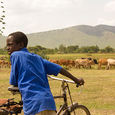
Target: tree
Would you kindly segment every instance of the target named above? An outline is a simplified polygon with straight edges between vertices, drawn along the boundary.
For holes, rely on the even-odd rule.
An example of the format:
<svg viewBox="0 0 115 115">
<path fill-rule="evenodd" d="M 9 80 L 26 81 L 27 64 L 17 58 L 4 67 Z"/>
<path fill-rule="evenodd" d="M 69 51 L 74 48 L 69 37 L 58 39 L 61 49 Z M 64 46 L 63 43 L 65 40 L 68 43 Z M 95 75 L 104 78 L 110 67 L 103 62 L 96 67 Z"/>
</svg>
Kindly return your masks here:
<svg viewBox="0 0 115 115">
<path fill-rule="evenodd" d="M 79 47 L 78 45 L 74 46 L 69 46 L 66 48 L 67 52 L 68 53 L 72 53 L 76 50 L 80 48 Z"/>
<path fill-rule="evenodd" d="M 105 53 L 109 53 L 113 52 L 113 48 L 112 48 L 109 46 L 108 45 L 105 49 Z"/>
<path fill-rule="evenodd" d="M 66 53 L 66 48 L 62 43 L 59 47 L 59 49 L 58 49 L 60 53 Z"/>
<path fill-rule="evenodd" d="M 98 53 L 99 49 L 100 48 L 96 45 L 97 46 L 90 46 L 89 48 L 89 52 L 96 53 Z"/>
<path fill-rule="evenodd" d="M 0 35 L 2 35 L 4 28 L 5 30 L 4 24 L 6 24 L 4 20 L 5 16 L 4 5 L 2 1 L 1 1 L 0 5 L 1 3 L 1 10 L 2 8 L 1 12 L 2 10 L 1 14 L 2 14 L 0 18 L 0 28 L 1 26 L 0 31 Z"/>
</svg>

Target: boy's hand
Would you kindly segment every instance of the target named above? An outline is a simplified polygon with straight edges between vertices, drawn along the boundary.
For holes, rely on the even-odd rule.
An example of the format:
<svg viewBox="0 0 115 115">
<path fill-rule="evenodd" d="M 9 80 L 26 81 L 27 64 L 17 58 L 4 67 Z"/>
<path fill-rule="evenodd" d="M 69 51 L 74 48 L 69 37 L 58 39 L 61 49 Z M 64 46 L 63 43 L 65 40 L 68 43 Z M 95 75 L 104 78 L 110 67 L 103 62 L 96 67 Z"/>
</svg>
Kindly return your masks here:
<svg viewBox="0 0 115 115">
<path fill-rule="evenodd" d="M 75 83 L 82 85 L 84 85 L 84 79 L 82 78 L 76 78 Z"/>
<path fill-rule="evenodd" d="M 84 85 L 84 79 L 82 78 L 78 78 L 78 81 L 80 85 Z"/>
<path fill-rule="evenodd" d="M 82 85 L 84 85 L 84 81 L 83 78 L 77 78 L 75 77 L 66 70 L 63 68 L 61 68 L 60 73 L 65 76 L 71 79 L 76 83 Z"/>
</svg>

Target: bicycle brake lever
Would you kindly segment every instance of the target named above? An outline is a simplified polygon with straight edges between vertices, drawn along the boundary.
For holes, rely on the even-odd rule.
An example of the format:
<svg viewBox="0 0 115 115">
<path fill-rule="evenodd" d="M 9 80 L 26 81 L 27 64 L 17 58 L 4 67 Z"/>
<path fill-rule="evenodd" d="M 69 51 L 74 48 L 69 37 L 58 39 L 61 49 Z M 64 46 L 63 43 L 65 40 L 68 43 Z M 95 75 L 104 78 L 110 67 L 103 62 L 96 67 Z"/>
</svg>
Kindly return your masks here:
<svg viewBox="0 0 115 115">
<path fill-rule="evenodd" d="M 77 87 L 81 86 L 80 85 L 79 82 L 76 86 Z"/>
<path fill-rule="evenodd" d="M 83 85 L 82 85 L 80 90 L 78 94 L 79 96 L 83 88 Z"/>
</svg>

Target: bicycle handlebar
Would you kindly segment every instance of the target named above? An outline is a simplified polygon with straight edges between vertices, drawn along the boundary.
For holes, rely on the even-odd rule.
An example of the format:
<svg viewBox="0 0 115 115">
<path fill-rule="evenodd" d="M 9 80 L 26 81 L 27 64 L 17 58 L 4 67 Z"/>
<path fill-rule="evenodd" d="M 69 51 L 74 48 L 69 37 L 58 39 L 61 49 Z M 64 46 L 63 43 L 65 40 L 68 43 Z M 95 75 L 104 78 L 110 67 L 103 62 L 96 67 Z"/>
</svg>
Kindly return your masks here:
<svg viewBox="0 0 115 115">
<path fill-rule="evenodd" d="M 71 83 L 77 84 L 73 81 L 64 79 L 53 77 L 49 75 L 47 75 L 48 77 L 55 80 L 64 81 Z M 78 84 L 75 86 L 78 87 L 82 85 Z"/>
<path fill-rule="evenodd" d="M 64 81 L 71 83 L 75 83 L 74 84 L 76 83 L 73 81 L 68 80 L 59 78 L 53 77 L 49 75 L 47 75 L 48 77 L 55 80 Z"/>
</svg>

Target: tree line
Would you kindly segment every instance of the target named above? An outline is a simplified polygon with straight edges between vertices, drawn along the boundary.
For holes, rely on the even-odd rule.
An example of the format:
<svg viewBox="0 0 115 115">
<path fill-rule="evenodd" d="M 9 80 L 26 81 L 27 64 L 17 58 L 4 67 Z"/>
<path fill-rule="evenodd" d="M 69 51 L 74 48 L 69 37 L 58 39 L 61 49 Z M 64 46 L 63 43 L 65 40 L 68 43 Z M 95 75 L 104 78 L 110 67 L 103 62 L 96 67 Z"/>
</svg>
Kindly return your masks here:
<svg viewBox="0 0 115 115">
<path fill-rule="evenodd" d="M 100 49 L 97 45 L 95 46 L 84 46 L 80 47 L 77 45 L 72 46 L 72 45 L 66 47 L 65 45 L 61 44 L 57 49 L 57 47 L 53 49 L 43 47 L 39 45 L 38 45 L 34 47 L 28 47 L 28 50 L 31 52 L 38 54 L 42 53 L 49 54 L 58 54 L 56 53 L 60 54 L 64 54 L 77 53 L 114 53 L 115 51 L 115 49 L 109 46 L 105 47 L 104 49 Z"/>
<path fill-rule="evenodd" d="M 66 47 L 65 45 L 61 44 L 57 49 L 57 47 L 53 49 L 43 47 L 39 45 L 35 46 L 36 47 L 32 46 L 27 47 L 30 52 L 40 55 L 49 54 L 58 54 L 56 53 L 60 54 L 64 54 L 77 53 L 114 53 L 115 51 L 115 49 L 111 48 L 113 47 L 108 46 L 103 49 L 100 49 L 97 45 L 95 46 L 84 46 L 80 47 L 77 45 L 72 46 L 72 45 Z M 4 48 L 0 48 L 0 54 L 6 55 L 7 53 L 6 45 Z"/>
<path fill-rule="evenodd" d="M 1 8 L 0 6 L 1 10 L 1 14 L 2 14 L 0 18 L 0 27 L 1 25 L 0 30 L 0 35 L 2 35 L 3 31 L 5 28 L 4 24 L 6 24 L 4 20 L 5 16 L 5 13 L 3 1 L 1 1 L 0 4 Z"/>
</svg>

